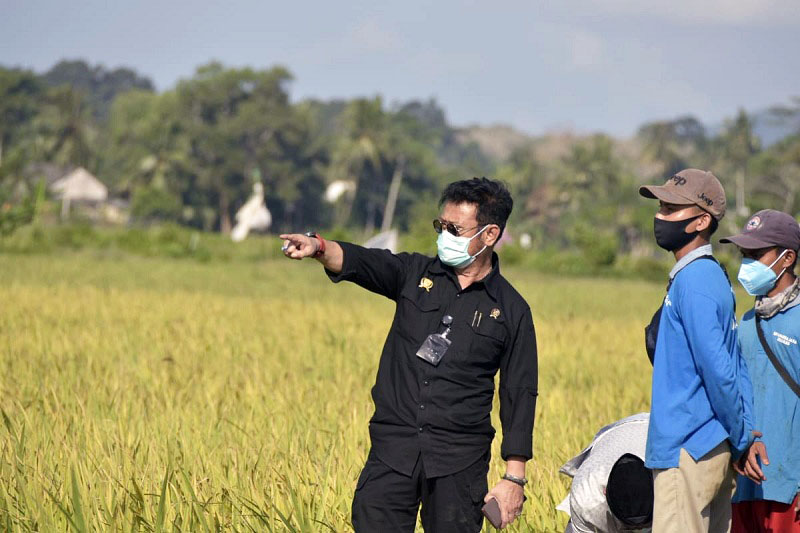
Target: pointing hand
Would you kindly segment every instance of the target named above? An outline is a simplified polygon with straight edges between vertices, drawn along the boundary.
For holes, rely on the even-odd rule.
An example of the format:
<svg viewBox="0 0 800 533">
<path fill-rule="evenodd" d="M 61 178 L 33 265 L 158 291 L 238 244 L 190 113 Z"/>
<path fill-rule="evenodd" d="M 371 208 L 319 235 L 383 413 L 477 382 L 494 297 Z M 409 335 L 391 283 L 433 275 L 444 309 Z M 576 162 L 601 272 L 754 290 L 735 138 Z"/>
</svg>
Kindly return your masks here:
<svg viewBox="0 0 800 533">
<path fill-rule="evenodd" d="M 283 234 L 278 237 L 285 240 L 282 249 L 285 256 L 292 259 L 299 260 L 304 258 L 313 256 L 317 251 L 319 247 L 319 243 L 317 239 L 301 234 Z"/>
</svg>

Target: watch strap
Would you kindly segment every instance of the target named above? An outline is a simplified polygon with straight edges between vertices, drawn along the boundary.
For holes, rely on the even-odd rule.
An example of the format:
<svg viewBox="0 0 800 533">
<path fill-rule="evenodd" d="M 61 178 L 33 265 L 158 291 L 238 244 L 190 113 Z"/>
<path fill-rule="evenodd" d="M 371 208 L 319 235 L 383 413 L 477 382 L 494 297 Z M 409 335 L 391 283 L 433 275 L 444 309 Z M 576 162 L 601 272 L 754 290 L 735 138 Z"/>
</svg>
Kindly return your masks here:
<svg viewBox="0 0 800 533">
<path fill-rule="evenodd" d="M 319 244 L 319 246 L 317 250 L 311 258 L 318 258 L 324 255 L 326 248 L 325 240 L 316 232 L 307 232 L 305 235 L 309 237 L 316 238 Z"/>
<path fill-rule="evenodd" d="M 521 478 L 507 473 L 502 476 L 502 479 L 510 481 L 522 487 L 523 487 L 527 484 L 528 480 L 525 478 Z"/>
</svg>

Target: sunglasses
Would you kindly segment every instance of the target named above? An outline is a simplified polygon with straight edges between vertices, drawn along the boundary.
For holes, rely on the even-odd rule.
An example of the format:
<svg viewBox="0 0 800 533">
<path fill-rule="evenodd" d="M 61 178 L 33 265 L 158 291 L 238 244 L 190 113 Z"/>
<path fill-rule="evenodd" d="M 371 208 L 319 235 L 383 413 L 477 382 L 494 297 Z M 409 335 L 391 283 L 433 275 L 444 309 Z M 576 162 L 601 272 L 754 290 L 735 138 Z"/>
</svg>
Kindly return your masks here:
<svg viewBox="0 0 800 533">
<path fill-rule="evenodd" d="M 444 230 L 453 235 L 454 236 L 460 236 L 464 232 L 469 230 L 460 227 L 450 222 L 444 222 L 439 219 L 433 219 L 433 227 L 436 233 L 439 234 Z M 469 229 L 474 229 L 479 226 L 474 227 Z"/>
</svg>

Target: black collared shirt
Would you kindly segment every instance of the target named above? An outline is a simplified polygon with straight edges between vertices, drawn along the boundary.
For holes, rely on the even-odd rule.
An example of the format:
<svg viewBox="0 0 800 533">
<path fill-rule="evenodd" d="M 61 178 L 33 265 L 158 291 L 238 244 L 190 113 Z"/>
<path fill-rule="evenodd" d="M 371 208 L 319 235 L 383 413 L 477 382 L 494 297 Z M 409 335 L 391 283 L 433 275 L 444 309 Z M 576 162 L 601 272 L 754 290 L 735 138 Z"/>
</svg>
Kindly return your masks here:
<svg viewBox="0 0 800 533">
<path fill-rule="evenodd" d="M 348 243 L 340 243 L 344 253 L 343 269 L 339 274 L 327 273 L 334 282 L 348 280 L 397 302 L 395 316 L 381 356 L 375 385 L 372 390 L 375 412 L 370 422 L 370 433 L 373 450 L 384 463 L 399 472 L 410 476 L 420 452 L 427 477 L 445 476 L 460 471 L 488 452 L 495 432 L 490 421 L 496 372 L 500 370 L 499 395 L 503 438 L 501 452 L 503 459 L 513 456 L 532 458 L 532 437 L 538 378 L 537 347 L 530 308 L 525 301 L 499 272 L 498 257 L 493 255 L 493 268 L 485 278 L 462 291 L 453 270 L 435 258 L 409 253 L 393 254 L 386 250 L 368 249 Z M 437 367 L 415 356 L 429 334 L 443 332 L 442 319 L 445 314 L 454 317 L 448 338 L 453 342 Z"/>
</svg>

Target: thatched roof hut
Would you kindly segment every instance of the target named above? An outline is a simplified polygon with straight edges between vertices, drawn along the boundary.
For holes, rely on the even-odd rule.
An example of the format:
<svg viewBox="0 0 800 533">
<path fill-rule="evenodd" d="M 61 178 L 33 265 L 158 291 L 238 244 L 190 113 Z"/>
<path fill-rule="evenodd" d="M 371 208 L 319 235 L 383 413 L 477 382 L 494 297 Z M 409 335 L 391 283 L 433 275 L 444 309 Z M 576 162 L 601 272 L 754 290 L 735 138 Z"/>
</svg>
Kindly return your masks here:
<svg viewBox="0 0 800 533">
<path fill-rule="evenodd" d="M 61 214 L 62 218 L 66 218 L 70 210 L 70 206 L 72 202 L 81 202 L 95 204 L 99 204 L 105 202 L 108 197 L 108 190 L 106 186 L 84 168 L 79 167 L 53 183 L 50 188 L 62 201 L 62 207 Z"/>
<path fill-rule="evenodd" d="M 68 201 L 104 202 L 108 196 L 108 191 L 107 187 L 83 167 L 79 167 L 65 176 L 53 183 L 50 188 L 60 199 Z"/>
</svg>

